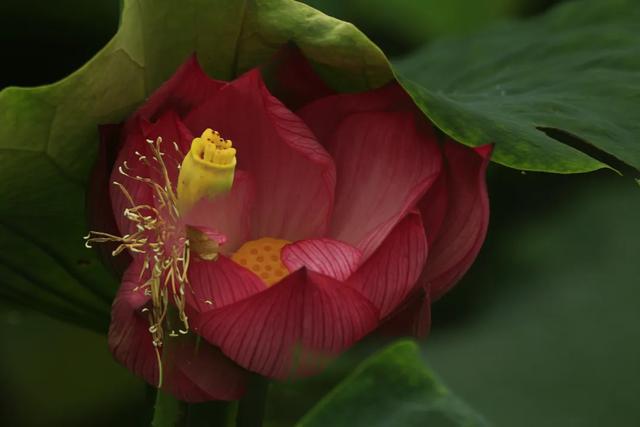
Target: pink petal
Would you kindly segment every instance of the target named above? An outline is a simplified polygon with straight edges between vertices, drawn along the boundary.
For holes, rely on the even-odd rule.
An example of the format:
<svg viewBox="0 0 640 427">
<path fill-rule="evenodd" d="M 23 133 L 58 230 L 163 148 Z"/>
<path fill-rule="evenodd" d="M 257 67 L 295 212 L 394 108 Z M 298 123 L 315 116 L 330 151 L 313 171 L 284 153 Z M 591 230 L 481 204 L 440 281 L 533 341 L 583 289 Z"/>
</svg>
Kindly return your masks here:
<svg viewBox="0 0 640 427">
<path fill-rule="evenodd" d="M 117 182 L 123 185 L 127 190 L 136 204 L 141 204 L 153 206 L 154 203 L 152 190 L 147 186 L 133 179 L 126 177 L 119 172 L 119 168 L 123 166 L 125 160 L 130 168 L 129 175 L 149 176 L 149 170 L 147 166 L 138 162 L 134 151 L 145 150 L 145 137 L 139 124 L 139 120 L 135 120 L 125 125 L 125 131 L 124 142 L 116 160 L 109 179 L 109 189 L 112 205 L 113 215 L 119 231 L 121 235 L 130 234 L 135 232 L 135 225 L 124 216 L 125 209 L 132 207 L 131 203 L 119 188 L 112 183 Z"/>
<path fill-rule="evenodd" d="M 207 340 L 220 348 L 229 357 L 241 366 L 265 376 L 282 379 L 313 374 L 319 371 L 327 361 L 346 349 L 377 326 L 378 311 L 355 290 L 331 278 L 302 269 L 293 273 L 275 285 L 253 296 L 230 305 L 205 313 L 197 319 L 197 331 Z"/>
<path fill-rule="evenodd" d="M 295 242 L 284 247 L 281 253 L 281 258 L 283 263 L 289 271 L 294 271 L 304 267 L 311 271 L 317 272 L 333 278 L 340 281 L 346 280 L 358 267 L 360 263 L 361 255 L 360 251 L 350 245 L 336 240 L 328 239 L 317 239 L 313 240 L 306 240 Z"/>
<path fill-rule="evenodd" d="M 446 162 L 445 170 L 448 199 L 446 215 L 431 248 L 425 271 L 425 280 L 429 284 L 431 299 L 436 300 L 455 284 L 469 268 L 484 242 L 489 218 L 489 204 L 485 179 L 486 170 L 489 160 L 490 149 L 485 146 L 475 150 L 453 142 L 447 142 L 444 147 Z M 421 203 L 420 207 L 423 212 L 429 207 Z"/>
<path fill-rule="evenodd" d="M 415 205 L 429 188 L 439 174 L 441 166 L 441 155 L 432 129 L 425 126 L 419 127 L 411 113 L 363 113 L 351 115 L 344 120 L 329 143 L 330 151 L 335 159 L 338 177 L 334 216 L 329 236 L 353 245 L 362 251 L 365 259 L 373 252 L 392 229 Z"/>
<path fill-rule="evenodd" d="M 172 111 L 183 117 L 195 107 L 216 94 L 225 82 L 214 80 L 207 76 L 201 68 L 194 54 L 175 72 L 172 77 L 153 93 L 147 101 L 134 115 L 153 122 L 160 116 L 168 111 Z"/>
<path fill-rule="evenodd" d="M 449 197 L 447 183 L 447 173 L 441 173 L 432 186 L 418 204 L 418 207 L 422 215 L 422 218 L 428 241 L 431 245 L 438 235 L 446 216 Z"/>
<path fill-rule="evenodd" d="M 381 328 L 382 333 L 394 335 L 410 335 L 422 338 L 428 334 L 430 325 L 430 309 L 431 301 L 439 297 L 459 279 L 475 258 L 484 239 L 488 220 L 488 201 L 484 177 L 491 150 L 489 145 L 471 149 L 449 141 L 444 148 L 447 159 L 445 171 L 419 205 L 423 218 L 428 239 L 431 245 L 427 266 L 420 280 L 423 284 L 410 295 L 402 306 L 395 311 Z M 439 268 L 442 273 L 434 278 L 434 268 Z"/>
<path fill-rule="evenodd" d="M 414 212 L 406 216 L 391 232 L 381 245 L 358 271 L 354 279 L 348 282 L 380 310 L 381 319 L 385 317 L 395 310 L 415 288 L 427 258 L 427 243 L 420 215 Z"/>
<path fill-rule="evenodd" d="M 227 236 L 213 229 L 202 226 L 193 226 L 193 229 L 203 234 L 210 241 L 212 241 L 219 245 L 224 245 L 228 240 Z"/>
<path fill-rule="evenodd" d="M 252 235 L 256 237 L 271 236 L 293 241 L 311 237 L 321 236 L 325 233 L 332 206 L 335 181 L 335 170 L 331 158 L 317 142 L 305 124 L 269 93 L 262 82 L 259 72 L 254 70 L 240 77 L 222 88 L 217 95 L 195 109 L 187 116 L 186 123 L 194 134 L 198 134 L 208 127 L 218 130 L 225 138 L 231 139 L 238 151 L 238 167 L 250 173 L 256 181 L 256 214 L 254 218 Z"/>
<path fill-rule="evenodd" d="M 221 248 L 222 253 L 229 254 L 238 249 L 249 237 L 255 197 L 255 183 L 251 176 L 243 171 L 237 170 L 235 174 L 234 182 L 230 191 L 213 199 L 202 199 L 188 212 L 184 219 L 185 223 L 193 226 L 206 228 L 210 230 L 225 235 L 226 241 Z"/>
<path fill-rule="evenodd" d="M 197 314 L 223 307 L 251 296 L 266 289 L 265 285 L 256 275 L 222 255 L 213 261 L 207 261 L 199 259 L 193 259 L 189 267 L 188 273 L 190 288 L 187 292 L 188 302 Z"/>
<path fill-rule="evenodd" d="M 124 274 L 122 284 L 117 294 L 112 307 L 112 320 L 110 325 L 108 337 L 109 347 L 116 360 L 125 366 L 136 375 L 141 377 L 150 384 L 158 385 L 159 376 L 157 358 L 148 329 L 149 323 L 145 315 L 141 311 L 149 301 L 151 297 L 144 295 L 144 289 L 135 289 L 140 285 L 138 278 L 142 262 L 134 261 Z"/>
<path fill-rule="evenodd" d="M 145 120 L 141 120 L 141 125 L 143 134 L 146 140 L 156 141 L 158 137 L 162 137 L 161 149 L 165 165 L 168 171 L 170 180 L 174 187 L 177 187 L 177 181 L 179 173 L 179 167 L 190 148 L 193 136 L 175 111 L 169 110 L 161 115 L 156 122 L 149 122 Z M 162 183 L 162 177 L 155 168 L 152 168 L 152 175 L 158 181 Z M 150 154 L 149 146 L 147 142 L 144 148 L 146 153 Z M 157 162 L 151 162 L 152 166 Z"/>
<path fill-rule="evenodd" d="M 274 56 L 272 72 L 274 78 L 271 87 L 275 95 L 289 108 L 294 110 L 314 100 L 328 96 L 334 93 L 317 75 L 309 62 L 297 46 L 290 45 L 286 45 Z"/>
<path fill-rule="evenodd" d="M 237 400 L 243 393 L 247 373 L 222 355 L 219 350 L 206 343 L 197 343 L 193 333 L 186 336 L 166 339 L 162 350 L 163 378 L 163 388 L 180 399 L 190 402 L 212 400 Z M 152 343 L 148 320 L 142 310 L 149 303 L 150 297 L 145 295 L 140 286 L 142 282 L 139 278 L 141 264 L 140 260 L 136 260 L 125 272 L 122 285 L 115 299 L 112 310 L 112 320 L 109 331 L 109 347 L 117 361 L 152 385 L 157 386 L 159 381 L 158 357 Z"/>
<path fill-rule="evenodd" d="M 303 107 L 297 113 L 313 132 L 322 145 L 326 145 L 342 121 L 353 114 L 368 112 L 397 111 L 414 111 L 415 107 L 408 96 L 398 84 L 394 83 L 375 90 L 353 94 L 338 94 L 322 98 Z"/>
<path fill-rule="evenodd" d="M 164 372 L 167 382 L 163 387 L 180 400 L 190 402 L 202 402 L 214 400 L 237 400 L 244 394 L 249 373 L 231 361 L 217 348 L 211 345 L 193 333 L 170 338 L 166 341 L 163 353 L 163 362 L 166 367 Z"/>
<path fill-rule="evenodd" d="M 424 338 L 429 334 L 431 323 L 431 302 L 427 290 L 419 286 L 396 312 L 392 314 L 380 328 L 380 332 L 385 335 L 392 336 L 412 336 L 418 338 Z"/>
</svg>

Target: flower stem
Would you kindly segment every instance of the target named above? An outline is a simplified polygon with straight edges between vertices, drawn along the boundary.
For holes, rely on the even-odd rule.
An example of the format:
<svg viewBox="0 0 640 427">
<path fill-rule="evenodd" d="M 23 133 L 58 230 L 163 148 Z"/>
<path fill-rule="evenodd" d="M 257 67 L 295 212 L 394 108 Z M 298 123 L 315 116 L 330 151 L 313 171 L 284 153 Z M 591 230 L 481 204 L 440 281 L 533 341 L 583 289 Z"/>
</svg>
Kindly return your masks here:
<svg viewBox="0 0 640 427">
<path fill-rule="evenodd" d="M 178 400 L 161 390 L 157 390 L 156 399 L 152 423 L 152 427 L 181 427 L 186 426 L 187 404 Z"/>
<path fill-rule="evenodd" d="M 151 427 L 233 427 L 233 422 L 237 404 L 236 402 L 231 402 L 215 401 L 202 403 L 190 404 L 181 401 L 162 391 L 158 390 L 157 394 L 153 419 Z"/>
<path fill-rule="evenodd" d="M 254 373 L 251 379 L 246 394 L 239 402 L 236 423 L 236 427 L 261 427 L 263 424 L 263 420 L 269 383 L 267 379 Z"/>
<path fill-rule="evenodd" d="M 187 409 L 187 427 L 234 427 L 234 420 L 237 408 L 237 402 L 212 401 L 203 403 L 189 404 Z"/>
</svg>

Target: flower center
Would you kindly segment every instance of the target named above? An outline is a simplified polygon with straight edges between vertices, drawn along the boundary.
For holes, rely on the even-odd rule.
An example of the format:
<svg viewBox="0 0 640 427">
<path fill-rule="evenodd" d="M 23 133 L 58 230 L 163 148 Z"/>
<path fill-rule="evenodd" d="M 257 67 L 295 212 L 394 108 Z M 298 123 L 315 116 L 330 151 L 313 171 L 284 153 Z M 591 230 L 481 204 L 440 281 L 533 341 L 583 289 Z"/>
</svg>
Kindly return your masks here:
<svg viewBox="0 0 640 427">
<path fill-rule="evenodd" d="M 284 246 L 292 242 L 286 240 L 266 237 L 246 242 L 232 255 L 231 259 L 238 264 L 250 270 L 258 276 L 269 286 L 275 284 L 290 273 L 286 267 L 282 262 L 280 254 Z"/>
</svg>

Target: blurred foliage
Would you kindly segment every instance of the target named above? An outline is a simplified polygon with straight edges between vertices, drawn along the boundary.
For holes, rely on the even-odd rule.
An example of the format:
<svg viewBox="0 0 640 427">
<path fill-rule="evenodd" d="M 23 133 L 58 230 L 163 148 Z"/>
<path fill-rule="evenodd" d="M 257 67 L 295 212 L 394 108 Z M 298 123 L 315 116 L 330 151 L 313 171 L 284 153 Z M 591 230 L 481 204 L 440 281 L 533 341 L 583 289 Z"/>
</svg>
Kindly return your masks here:
<svg viewBox="0 0 640 427">
<path fill-rule="evenodd" d="M 0 44 L 3 48 L 3 66 L 0 72 L 0 89 L 8 85 L 33 86 L 55 82 L 76 70 L 104 46 L 115 33 L 118 28 L 120 0 L 60 0 L 50 3 L 39 0 L 3 0 L 0 4 Z M 439 35 L 469 33 L 493 21 L 511 16 L 522 16 L 542 11 L 557 0 L 480 0 L 471 2 L 467 0 L 396 0 L 391 8 L 386 0 L 308 0 L 307 3 L 331 15 L 354 23 L 386 51 L 392 54 L 404 53 Z"/>
<path fill-rule="evenodd" d="M 521 16 L 541 10 L 553 2 L 548 0 L 398 0 L 391 3 L 387 0 L 306 0 L 305 2 L 331 15 L 355 24 L 373 39 L 387 54 L 394 55 L 405 53 L 439 36 L 457 34 L 468 34 L 491 22 L 511 16 Z"/>
<path fill-rule="evenodd" d="M 0 424 L 9 427 L 73 426 L 124 427 L 143 426 L 148 418 L 145 386 L 128 372 L 113 361 L 104 336 L 68 325 L 40 314 L 2 304 L 0 308 L 0 353 Z"/>
<path fill-rule="evenodd" d="M 625 426 L 640 425 L 637 397 L 640 393 L 640 312 L 637 307 L 640 245 L 640 225 L 637 214 L 640 210 L 640 195 L 636 183 L 607 175 L 561 177 L 529 174 L 517 178 L 511 171 L 498 170 L 492 184 L 493 217 L 488 240 L 471 274 L 449 295 L 435 305 L 433 332 L 425 346 L 427 358 L 452 389 L 471 406 L 499 426 Z"/>
</svg>

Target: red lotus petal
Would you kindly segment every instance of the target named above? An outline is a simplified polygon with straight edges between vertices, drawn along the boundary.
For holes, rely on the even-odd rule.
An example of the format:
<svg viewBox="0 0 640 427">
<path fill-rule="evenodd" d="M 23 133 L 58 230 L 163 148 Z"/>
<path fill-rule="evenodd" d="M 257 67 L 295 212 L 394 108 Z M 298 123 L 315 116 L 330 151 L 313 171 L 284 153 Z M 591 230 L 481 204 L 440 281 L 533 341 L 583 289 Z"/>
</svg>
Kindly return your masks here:
<svg viewBox="0 0 640 427">
<path fill-rule="evenodd" d="M 396 336 L 412 336 L 418 338 L 424 338 L 428 335 L 431 324 L 431 302 L 427 290 L 420 286 L 407 300 L 380 328 L 380 332 L 385 335 Z"/>
<path fill-rule="evenodd" d="M 195 107 L 216 94 L 219 89 L 226 83 L 212 79 L 206 75 L 200 66 L 194 54 L 181 66 L 171 78 L 155 91 L 142 107 L 134 115 L 150 121 L 154 121 L 168 110 L 172 111 L 183 117 Z"/>
<path fill-rule="evenodd" d="M 184 223 L 198 227 L 205 227 L 213 231 L 224 234 L 226 241 L 221 248 L 221 253 L 230 254 L 239 248 L 249 237 L 255 197 L 255 183 L 250 175 L 242 171 L 236 171 L 234 181 L 230 191 L 212 199 L 202 199 L 187 213 L 184 219 Z"/>
<path fill-rule="evenodd" d="M 297 113 L 313 132 L 321 143 L 326 146 L 341 122 L 350 115 L 364 112 L 399 111 L 415 111 L 416 109 L 409 97 L 398 84 L 394 83 L 375 90 L 353 94 L 339 94 L 322 98 L 303 107 Z"/>
<path fill-rule="evenodd" d="M 438 235 L 446 217 L 449 197 L 447 183 L 447 173 L 441 173 L 426 194 L 417 205 L 422 215 L 422 219 L 429 244 L 433 243 Z"/>
<path fill-rule="evenodd" d="M 214 229 L 208 228 L 204 226 L 193 226 L 193 230 L 194 229 L 205 236 L 210 241 L 212 241 L 219 245 L 224 245 L 228 240 L 227 236 L 219 232 Z"/>
<path fill-rule="evenodd" d="M 119 168 L 124 166 L 125 162 L 128 167 L 127 174 L 131 176 L 139 176 L 152 179 L 162 185 L 164 184 L 164 179 L 157 168 L 151 168 L 145 163 L 139 159 L 138 153 L 146 157 L 148 162 L 152 164 L 157 163 L 151 159 L 152 155 L 150 145 L 147 140 L 155 141 L 158 136 L 162 137 L 161 151 L 165 154 L 163 158 L 171 181 L 174 185 L 174 190 L 178 174 L 178 166 L 182 161 L 185 150 L 189 145 L 192 138 L 190 133 L 174 112 L 168 111 L 160 117 L 156 123 L 150 123 L 139 118 L 126 123 L 125 128 L 126 138 L 119 153 L 111 175 L 111 182 L 120 182 L 130 194 L 135 204 L 144 204 L 152 206 L 156 204 L 150 186 L 120 173 Z M 111 185 L 110 190 L 113 212 L 117 224 L 121 234 L 130 234 L 135 231 L 135 224 L 123 216 L 124 209 L 132 207 L 130 202 L 118 186 Z M 179 146 L 177 151 L 174 145 L 174 141 Z"/>
<path fill-rule="evenodd" d="M 353 245 L 362 251 L 365 258 L 371 254 L 404 215 L 415 206 L 439 174 L 441 166 L 441 154 L 431 129 L 417 129 L 413 115 L 408 113 L 363 113 L 350 116 L 343 121 L 330 143 L 330 151 L 335 159 L 338 177 L 334 215 L 329 236 Z"/>
<path fill-rule="evenodd" d="M 141 377 L 150 384 L 158 385 L 159 376 L 157 358 L 149 331 L 149 322 L 141 311 L 151 298 L 145 295 L 142 289 L 135 290 L 139 284 L 138 277 L 141 266 L 141 262 L 134 261 L 124 274 L 122 284 L 117 294 L 112 307 L 112 318 L 108 335 L 109 348 L 117 361 L 125 366 L 136 375 Z"/>
<path fill-rule="evenodd" d="M 185 337 L 169 338 L 162 351 L 163 367 L 163 388 L 180 399 L 185 401 L 230 400 L 239 398 L 243 392 L 246 378 L 246 372 L 231 362 L 216 349 L 209 345 L 196 347 L 192 333 Z M 112 320 L 109 331 L 109 347 L 117 361 L 152 385 L 157 386 L 159 382 L 158 356 L 152 343 L 148 320 L 142 310 L 148 304 L 150 297 L 144 294 L 139 277 L 141 263 L 138 259 L 125 272 L 122 285 L 115 299 L 112 310 Z M 201 371 L 204 366 L 206 370 Z"/>
<path fill-rule="evenodd" d="M 333 203 L 335 179 L 335 169 L 331 158 L 317 142 L 305 124 L 269 93 L 262 82 L 259 72 L 254 70 L 238 78 L 221 89 L 216 96 L 207 101 L 188 115 L 186 122 L 191 130 L 198 134 L 208 127 L 218 130 L 224 137 L 232 140 L 238 151 L 238 167 L 248 172 L 256 179 L 256 213 L 253 226 L 253 237 L 272 236 L 294 241 L 324 235 Z"/>
<path fill-rule="evenodd" d="M 130 175 L 148 176 L 149 172 L 148 167 L 138 162 L 134 151 L 143 150 L 146 148 L 144 144 L 144 136 L 138 121 L 127 123 L 125 130 L 125 140 L 116 160 L 115 164 L 110 177 L 110 187 L 109 187 L 112 204 L 113 215 L 121 235 L 130 234 L 136 231 L 135 225 L 123 215 L 125 209 L 132 207 L 131 203 L 118 186 L 113 185 L 113 182 L 121 183 L 128 191 L 135 203 L 153 206 L 154 203 L 152 190 L 147 186 L 133 179 L 124 176 L 118 171 L 125 161 L 130 168 Z"/>
<path fill-rule="evenodd" d="M 427 259 L 427 243 L 420 215 L 414 212 L 406 216 L 391 232 L 381 245 L 358 271 L 353 281 L 348 282 L 379 309 L 381 318 L 385 317 L 397 308 L 405 299 L 415 287 Z"/>
<path fill-rule="evenodd" d="M 314 100 L 335 94 L 317 75 L 309 62 L 297 46 L 290 45 L 286 45 L 274 56 L 272 73 L 274 78 L 271 87 L 275 95 L 290 109 L 294 110 Z"/>
<path fill-rule="evenodd" d="M 281 253 L 281 258 L 283 263 L 289 271 L 294 271 L 304 267 L 311 271 L 317 272 L 341 281 L 346 280 L 358 267 L 360 263 L 361 255 L 360 251 L 352 246 L 336 240 L 328 239 L 315 239 L 299 241 L 285 246 Z"/>
<path fill-rule="evenodd" d="M 179 167 L 190 148 L 193 136 L 189 130 L 183 123 L 177 113 L 172 110 L 168 110 L 161 115 L 156 122 L 150 122 L 143 120 L 140 122 L 143 134 L 145 138 L 145 145 L 143 153 L 150 154 L 149 145 L 147 140 L 155 141 L 158 137 L 162 138 L 161 149 L 163 156 L 163 160 L 168 172 L 170 180 L 175 190 L 177 183 L 179 172 Z M 157 182 L 163 183 L 163 177 L 156 168 L 151 168 L 151 174 Z M 137 161 L 135 154 L 127 160 L 131 163 Z M 157 162 L 151 162 L 152 165 Z"/>
<path fill-rule="evenodd" d="M 425 270 L 425 279 L 430 288 L 430 296 L 434 300 L 440 297 L 457 282 L 471 265 L 482 245 L 486 234 L 489 217 L 489 204 L 485 179 L 486 170 L 489 160 L 490 147 L 482 147 L 477 151 L 453 142 L 447 142 L 444 147 L 446 162 L 445 168 L 448 198 L 447 212 L 438 235 L 430 248 L 430 255 Z"/>
<path fill-rule="evenodd" d="M 166 380 L 165 389 L 179 399 L 188 402 L 202 402 L 214 400 L 237 400 L 244 394 L 249 373 L 224 356 L 220 350 L 201 339 L 193 333 L 170 338 L 166 340 L 163 352 L 164 373 Z"/>
<path fill-rule="evenodd" d="M 216 260 L 212 261 L 193 259 L 190 264 L 188 273 L 190 288 L 187 292 L 188 303 L 198 314 L 223 307 L 265 290 L 266 286 L 256 275 L 221 254 Z"/>
<path fill-rule="evenodd" d="M 194 321 L 199 334 L 218 347 L 229 357 L 243 367 L 266 376 L 281 379 L 308 375 L 318 372 L 328 360 L 346 349 L 377 326 L 378 313 L 374 306 L 355 290 L 331 278 L 302 269 L 293 273 L 269 289 L 236 303 L 205 313 Z"/>
</svg>

